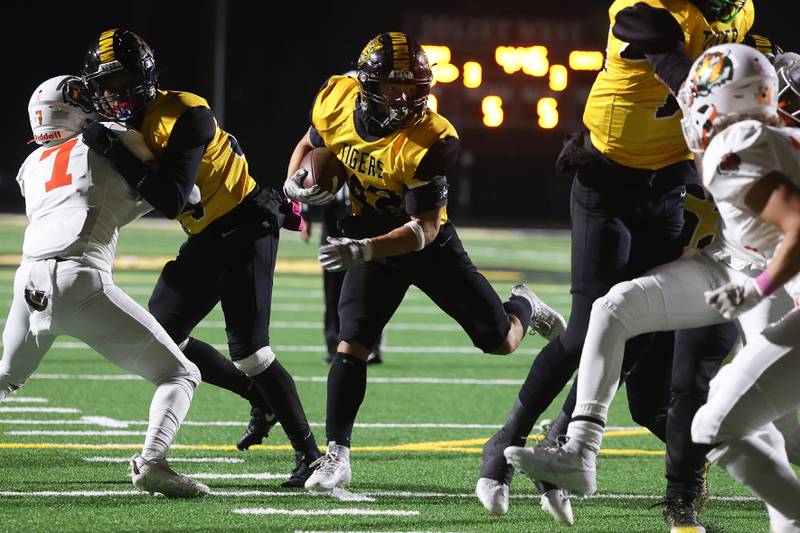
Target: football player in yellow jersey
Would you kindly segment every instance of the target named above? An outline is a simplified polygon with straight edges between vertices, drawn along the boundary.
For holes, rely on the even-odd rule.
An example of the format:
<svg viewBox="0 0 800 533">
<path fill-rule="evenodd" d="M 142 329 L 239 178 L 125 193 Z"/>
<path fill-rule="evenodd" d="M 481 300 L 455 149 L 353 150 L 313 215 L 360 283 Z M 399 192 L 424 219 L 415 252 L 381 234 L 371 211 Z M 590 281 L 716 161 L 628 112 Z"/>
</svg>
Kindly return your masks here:
<svg viewBox="0 0 800 533">
<path fill-rule="evenodd" d="M 351 482 L 349 454 L 352 428 L 366 389 L 367 360 L 371 347 L 400 304 L 408 288 L 414 284 L 462 326 L 476 347 L 489 354 L 509 354 L 516 349 L 529 325 L 549 338 L 563 330 L 563 318 L 541 302 L 525 284 L 513 287 L 508 301 L 503 303 L 487 281 L 472 264 L 446 214 L 448 174 L 457 160 L 459 142 L 455 129 L 445 118 L 426 108 L 432 75 L 424 50 L 403 32 L 379 34 L 366 45 L 357 63 L 357 79 L 335 75 L 326 82 L 313 104 L 311 128 L 298 144 L 290 160 L 285 191 L 288 197 L 312 204 L 325 203 L 331 195 L 315 186 L 304 190 L 300 185 L 306 169 L 299 169 L 302 158 L 311 148 L 324 146 L 333 151 L 347 168 L 353 215 L 342 226 L 345 238 L 331 238 L 320 250 L 320 263 L 329 271 L 347 270 L 339 302 L 340 327 L 337 354 L 329 372 L 326 427 L 328 450 L 304 486 L 312 491 L 327 491 Z"/>
<path fill-rule="evenodd" d="M 571 198 L 572 238 L 572 303 L 570 319 L 566 332 L 543 349 L 536 358 L 505 424 L 485 445 L 477 493 L 488 511 L 501 514 L 508 509 L 508 485 L 514 470 L 503 455 L 505 447 L 522 446 L 536 420 L 551 403 L 578 366 L 593 302 L 617 283 L 629 279 L 681 255 L 685 185 L 698 182 L 680 127 L 680 111 L 674 96 L 686 77 L 693 61 L 705 48 L 725 42 L 740 42 L 753 24 L 754 12 L 752 0 L 614 0 L 609 9 L 610 26 L 606 62 L 591 89 L 583 117 L 585 128 L 566 144 L 556 163 L 560 172 L 574 176 Z M 702 486 L 704 454 L 691 446 L 690 425 L 694 411 L 703 403 L 703 387 L 693 386 L 691 394 L 674 395 L 666 420 L 653 419 L 647 427 L 668 440 L 668 497 L 665 511 L 669 525 L 699 528 L 695 498 Z M 710 330 L 692 344 L 698 348 L 690 353 L 675 353 L 679 376 L 690 376 L 699 352 L 726 353 L 732 334 Z M 629 369 L 640 356 L 652 337 L 628 341 L 626 353 Z M 555 504 L 569 502 L 562 493 Z M 652 380 L 663 380 L 665 376 L 652 375 Z M 703 375 L 697 382 L 710 379 L 710 375 Z M 585 415 L 576 409 L 572 417 Z M 716 370 L 710 367 L 702 371 L 707 374 Z"/>
<path fill-rule="evenodd" d="M 114 166 L 142 197 L 169 218 L 178 218 L 188 235 L 176 258 L 165 265 L 150 299 L 149 310 L 189 358 L 200 368 L 203 380 L 230 390 L 249 400 L 254 407 L 250 428 L 238 445 L 241 449 L 261 440 L 275 421 L 280 421 L 296 452 L 297 463 L 291 479 L 283 486 L 301 486 L 308 476 L 310 464 L 320 455 L 302 408 L 293 379 L 276 358 L 269 344 L 269 324 L 273 273 L 280 229 L 292 218 L 286 203 L 276 190 L 257 184 L 249 174 L 247 162 L 237 140 L 219 127 L 205 100 L 190 93 L 158 89 L 154 54 L 145 41 L 131 31 L 112 29 L 102 32 L 91 45 L 85 59 L 83 77 L 98 113 L 110 120 L 122 122 L 142 133 L 145 143 L 156 156 L 156 165 L 145 165 L 132 155 L 111 131 L 94 122 L 84 132 L 87 146 L 109 158 Z M 221 301 L 232 363 L 208 344 L 190 336 L 194 327 Z M 197 199 L 189 196 L 196 183 L 201 195 Z"/>
</svg>

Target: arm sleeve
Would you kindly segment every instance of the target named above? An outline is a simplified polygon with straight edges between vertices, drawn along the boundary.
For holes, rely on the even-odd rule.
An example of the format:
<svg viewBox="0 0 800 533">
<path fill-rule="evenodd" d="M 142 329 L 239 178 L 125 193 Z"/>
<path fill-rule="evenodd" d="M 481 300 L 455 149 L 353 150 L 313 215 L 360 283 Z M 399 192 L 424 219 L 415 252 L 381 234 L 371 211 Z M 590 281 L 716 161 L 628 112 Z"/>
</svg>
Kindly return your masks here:
<svg viewBox="0 0 800 533">
<path fill-rule="evenodd" d="M 310 138 L 312 146 L 316 148 L 325 147 L 324 141 L 319 133 L 315 127 L 311 126 L 310 131 Z"/>
<path fill-rule="evenodd" d="M 460 140 L 452 135 L 435 142 L 425 155 L 418 166 L 412 181 L 406 184 L 408 189 L 404 196 L 405 210 L 407 214 L 412 215 L 445 206 L 448 198 L 448 185 L 446 175 L 457 163 L 460 150 Z"/>
<path fill-rule="evenodd" d="M 674 95 L 677 95 L 681 86 L 688 76 L 693 62 L 686 51 L 685 47 L 683 43 L 675 43 L 674 48 L 668 52 L 657 54 L 645 54 L 646 58 L 659 78 L 664 81 Z"/>
<path fill-rule="evenodd" d="M 616 16 L 612 32 L 617 39 L 636 46 L 645 54 L 660 54 L 672 50 L 675 44 L 684 42 L 683 30 L 677 20 L 665 8 L 655 8 L 643 2 L 639 2 L 618 12 Z"/>
<path fill-rule="evenodd" d="M 167 145 L 159 161 L 158 170 L 150 170 L 137 158 L 126 149 L 112 157 L 116 170 L 155 208 L 170 218 L 176 218 L 183 210 L 196 179 L 200 164 L 207 145 L 213 138 L 216 131 L 216 122 L 209 108 L 203 107 L 194 107 L 183 112 L 175 123 Z"/>
</svg>

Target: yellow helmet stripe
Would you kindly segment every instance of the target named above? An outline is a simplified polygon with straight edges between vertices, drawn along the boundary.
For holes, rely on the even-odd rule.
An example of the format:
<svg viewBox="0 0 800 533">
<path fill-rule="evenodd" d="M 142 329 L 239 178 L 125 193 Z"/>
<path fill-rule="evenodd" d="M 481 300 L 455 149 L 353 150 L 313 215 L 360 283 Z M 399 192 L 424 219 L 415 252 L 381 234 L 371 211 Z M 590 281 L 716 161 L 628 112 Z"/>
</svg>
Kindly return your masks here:
<svg viewBox="0 0 800 533">
<path fill-rule="evenodd" d="M 409 48 L 406 34 L 401 32 L 390 32 L 389 34 L 392 42 L 393 56 L 393 70 L 410 70 Z"/>
<path fill-rule="evenodd" d="M 100 56 L 99 58 L 100 62 L 105 62 L 114 60 L 115 56 L 113 42 L 113 37 L 117 30 L 116 28 L 105 31 L 101 33 L 98 43 Z"/>
</svg>

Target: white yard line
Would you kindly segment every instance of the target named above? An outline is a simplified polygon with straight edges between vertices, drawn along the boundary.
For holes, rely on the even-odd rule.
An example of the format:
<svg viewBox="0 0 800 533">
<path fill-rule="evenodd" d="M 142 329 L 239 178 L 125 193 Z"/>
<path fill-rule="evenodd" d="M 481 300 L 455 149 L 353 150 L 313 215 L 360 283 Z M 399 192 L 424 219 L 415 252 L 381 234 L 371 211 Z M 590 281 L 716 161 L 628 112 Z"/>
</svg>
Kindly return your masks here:
<svg viewBox="0 0 800 533">
<path fill-rule="evenodd" d="M 317 515 L 380 516 L 418 516 L 422 513 L 418 511 L 410 511 L 349 508 L 350 509 L 303 509 L 297 510 L 270 508 L 243 508 L 241 509 L 232 509 L 233 513 L 249 515 L 283 515 L 302 516 Z"/>
<path fill-rule="evenodd" d="M 80 413 L 80 409 L 74 408 L 48 407 L 4 407 L 0 406 L 0 413 L 60 413 L 64 414 L 69 413 Z"/>
<path fill-rule="evenodd" d="M 195 479 L 204 479 L 208 480 L 241 479 L 266 480 L 277 479 L 286 479 L 288 474 L 272 473 L 217 473 L 201 472 L 199 473 L 190 473 L 191 477 Z"/>
<path fill-rule="evenodd" d="M 3 400 L 3 403 L 47 403 L 49 399 L 40 397 L 33 397 L 15 396 L 11 395 L 13 396 L 8 397 Z"/>
<path fill-rule="evenodd" d="M 177 457 L 169 456 L 169 463 L 243 463 L 245 459 L 239 458 L 217 457 Z M 96 456 L 94 457 L 83 457 L 82 460 L 86 462 L 95 463 L 129 463 L 131 459 L 128 457 L 106 457 Z"/>
<path fill-rule="evenodd" d="M 33 430 L 31 431 L 9 431 L 3 432 L 7 435 L 16 436 L 143 436 L 147 433 L 143 431 L 126 431 L 118 430 L 96 431 L 68 431 L 46 430 Z"/>
<path fill-rule="evenodd" d="M 148 494 L 133 490 L 124 491 L 0 491 L 0 497 L 94 497 L 117 496 L 139 496 Z M 378 491 L 374 492 L 360 492 L 356 494 L 372 497 L 400 498 L 439 499 L 444 498 L 467 499 L 477 498 L 474 493 L 420 492 L 396 491 Z M 302 491 L 260 491 L 254 490 L 232 491 L 217 491 L 212 489 L 211 496 L 222 497 L 308 497 L 319 498 L 321 495 Z M 663 499 L 663 494 L 595 494 L 589 499 L 636 500 L 654 500 Z M 747 496 L 710 496 L 710 500 L 714 501 L 737 502 L 758 502 L 758 498 Z M 516 494 L 509 497 L 512 499 L 537 500 L 541 497 L 537 494 Z"/>
<path fill-rule="evenodd" d="M 517 379 L 490 379 L 456 378 L 416 377 L 368 377 L 368 383 L 397 384 L 409 384 L 454 385 L 519 386 L 524 381 Z M 33 379 L 67 380 L 86 381 L 118 381 L 141 380 L 139 376 L 127 374 L 92 374 L 38 373 L 33 375 Z M 294 376 L 295 382 L 304 382 L 327 383 L 328 376 Z M 18 411 L 5 411 L 9 413 Z M 0 412 L 4 412 L 2 406 Z"/>
<path fill-rule="evenodd" d="M 480 350 L 474 347 L 464 346 L 384 346 L 383 353 L 412 354 L 422 353 L 429 354 L 466 354 L 483 355 Z M 313 353 L 323 353 L 326 349 L 321 345 L 278 345 L 271 347 L 277 352 L 304 353 L 308 352 Z M 57 342 L 53 344 L 53 348 L 68 349 L 92 349 L 84 343 L 78 342 Z M 529 348 L 523 348 L 516 350 L 515 355 L 529 355 L 538 354 L 539 349 Z M 211 344 L 215 349 L 227 351 L 227 344 Z"/>
</svg>

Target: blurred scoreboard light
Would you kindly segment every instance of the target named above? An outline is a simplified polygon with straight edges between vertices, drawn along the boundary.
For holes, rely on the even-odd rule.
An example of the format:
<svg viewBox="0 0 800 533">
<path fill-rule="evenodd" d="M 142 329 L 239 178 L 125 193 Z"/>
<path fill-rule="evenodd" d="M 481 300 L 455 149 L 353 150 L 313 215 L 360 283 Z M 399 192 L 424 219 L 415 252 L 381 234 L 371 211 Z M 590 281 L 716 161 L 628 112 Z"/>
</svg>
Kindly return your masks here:
<svg viewBox="0 0 800 533">
<path fill-rule="evenodd" d="M 553 138 L 552 133 L 581 128 L 584 104 L 592 83 L 604 63 L 604 53 L 600 51 L 607 40 L 607 27 L 591 17 L 532 17 L 480 15 L 460 15 L 453 13 L 423 11 L 409 15 L 404 19 L 405 30 L 419 37 L 427 54 L 434 71 L 435 85 L 429 106 L 434 110 L 440 102 L 444 115 L 461 129 L 486 131 L 485 145 L 497 150 L 505 150 L 528 133 L 540 134 Z M 605 17 L 606 8 L 598 4 L 593 12 Z"/>
<path fill-rule="evenodd" d="M 483 123 L 488 127 L 498 127 L 503 123 L 504 117 L 504 113 L 502 108 L 503 100 L 498 96 L 491 95 L 483 98 L 481 105 L 481 107 L 483 114 Z"/>
<path fill-rule="evenodd" d="M 440 64 L 432 65 L 433 77 L 434 80 L 432 84 L 438 83 L 450 83 L 459 78 L 459 71 L 458 67 L 450 63 Z"/>
<path fill-rule="evenodd" d="M 557 127 L 559 120 L 559 114 L 557 108 L 557 99 L 546 97 L 540 99 L 537 104 L 538 123 L 541 128 L 546 129 L 551 129 Z"/>
<path fill-rule="evenodd" d="M 432 94 L 429 94 L 427 104 L 428 108 L 436 112 L 438 111 L 438 100 L 436 96 Z"/>
<path fill-rule="evenodd" d="M 569 65 L 572 70 L 585 70 L 594 71 L 602 69 L 604 61 L 604 56 L 602 52 L 598 51 L 587 51 L 573 50 L 569 56 Z"/>
<path fill-rule="evenodd" d="M 501 66 L 507 74 L 512 74 L 520 70 L 531 76 L 537 77 L 541 77 L 546 75 L 549 69 L 548 51 L 546 47 L 537 45 L 528 47 L 498 46 L 495 50 L 495 61 Z"/>
<path fill-rule="evenodd" d="M 464 63 L 463 70 L 463 82 L 465 87 L 470 88 L 476 88 L 480 87 L 482 80 L 482 67 L 478 62 L 471 61 Z"/>
<path fill-rule="evenodd" d="M 567 88 L 568 80 L 568 73 L 567 68 L 563 65 L 551 65 L 549 73 L 549 88 L 554 91 L 562 91 Z"/>
</svg>

